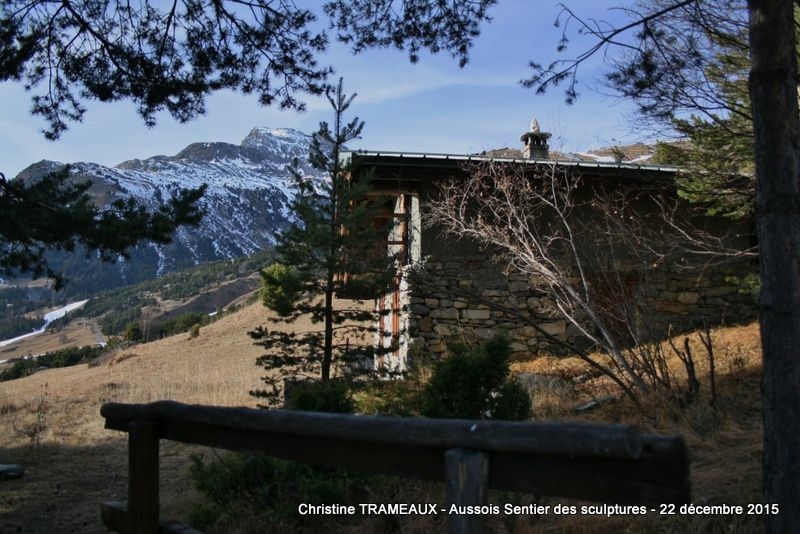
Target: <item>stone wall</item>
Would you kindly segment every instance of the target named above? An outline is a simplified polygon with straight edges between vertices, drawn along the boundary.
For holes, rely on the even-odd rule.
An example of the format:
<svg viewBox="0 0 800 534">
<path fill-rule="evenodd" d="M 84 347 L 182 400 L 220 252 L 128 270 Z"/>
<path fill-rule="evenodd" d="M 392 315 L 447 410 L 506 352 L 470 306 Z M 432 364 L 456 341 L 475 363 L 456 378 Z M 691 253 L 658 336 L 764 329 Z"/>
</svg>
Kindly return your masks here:
<svg viewBox="0 0 800 534">
<path fill-rule="evenodd" d="M 551 300 L 524 275 L 507 274 L 486 255 L 472 250 L 465 256 L 450 254 L 426 257 L 419 275 L 410 275 L 404 302 L 407 318 L 407 339 L 412 346 L 422 344 L 435 353 L 444 353 L 448 342 L 485 340 L 502 333 L 510 338 L 514 358 L 527 358 L 544 351 L 550 352 L 559 350 L 519 315 L 533 320 L 548 333 L 585 349 L 588 345 L 577 329 L 563 318 Z M 707 272 L 700 276 L 694 271 L 661 270 L 647 273 L 647 280 L 636 279 L 629 297 L 634 299 L 651 329 L 665 333 L 671 324 L 674 332 L 700 326 L 705 320 L 711 324 L 730 323 L 755 318 L 757 309 L 755 295 L 742 289 L 731 277 L 753 270 L 753 266 L 745 265 L 722 271 Z M 492 302 L 511 308 L 515 313 L 507 313 L 493 308 L 486 302 Z"/>
</svg>

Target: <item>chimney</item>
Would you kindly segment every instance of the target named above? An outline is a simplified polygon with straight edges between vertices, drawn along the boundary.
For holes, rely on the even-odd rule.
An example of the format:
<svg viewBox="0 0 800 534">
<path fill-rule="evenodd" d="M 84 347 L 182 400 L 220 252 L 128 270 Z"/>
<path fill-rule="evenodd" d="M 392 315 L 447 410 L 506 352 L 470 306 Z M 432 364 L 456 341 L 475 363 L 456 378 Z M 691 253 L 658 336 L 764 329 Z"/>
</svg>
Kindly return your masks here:
<svg viewBox="0 0 800 534">
<path fill-rule="evenodd" d="M 520 139 L 524 143 L 523 152 L 523 157 L 530 159 L 549 159 L 549 149 L 548 140 L 551 135 L 550 133 L 541 132 L 537 120 L 534 118 L 531 122 L 530 131 L 523 133 Z"/>
</svg>

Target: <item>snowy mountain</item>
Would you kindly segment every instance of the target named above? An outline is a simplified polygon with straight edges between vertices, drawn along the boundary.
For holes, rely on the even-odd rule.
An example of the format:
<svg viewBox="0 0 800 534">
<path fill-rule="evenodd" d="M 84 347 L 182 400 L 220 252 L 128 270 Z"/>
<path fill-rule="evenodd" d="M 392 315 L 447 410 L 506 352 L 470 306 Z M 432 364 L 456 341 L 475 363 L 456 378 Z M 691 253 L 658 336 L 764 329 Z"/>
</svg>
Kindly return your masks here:
<svg viewBox="0 0 800 534">
<path fill-rule="evenodd" d="M 180 227 L 170 245 L 145 244 L 134 250 L 130 261 L 110 266 L 87 260 L 84 255 L 57 255 L 57 261 L 63 265 L 68 277 L 82 286 L 85 278 L 103 278 L 101 285 L 109 287 L 123 283 L 136 282 L 205 261 L 241 256 L 252 253 L 274 243 L 276 232 L 287 224 L 289 196 L 289 168 L 296 157 L 304 175 L 320 176 L 307 162 L 311 136 L 296 130 L 283 128 L 254 128 L 239 145 L 217 142 L 191 144 L 173 156 L 157 156 L 142 160 L 130 160 L 113 167 L 84 162 L 72 164 L 72 172 L 76 179 L 92 181 L 90 193 L 98 204 L 104 205 L 117 198 L 132 196 L 153 207 L 167 201 L 178 188 L 193 188 L 205 183 L 208 189 L 200 203 L 207 214 L 197 228 Z M 17 179 L 34 179 L 63 165 L 57 162 L 41 161 L 23 170 Z"/>
</svg>

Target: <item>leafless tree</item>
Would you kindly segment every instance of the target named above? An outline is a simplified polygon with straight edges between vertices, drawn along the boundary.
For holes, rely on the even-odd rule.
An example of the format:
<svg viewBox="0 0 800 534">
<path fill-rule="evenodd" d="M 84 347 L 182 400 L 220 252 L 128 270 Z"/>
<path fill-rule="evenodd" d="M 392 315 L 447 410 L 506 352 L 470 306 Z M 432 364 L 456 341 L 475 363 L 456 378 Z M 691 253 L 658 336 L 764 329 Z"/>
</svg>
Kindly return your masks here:
<svg viewBox="0 0 800 534">
<path fill-rule="evenodd" d="M 691 267 L 679 238 L 684 235 L 702 245 L 702 237 L 678 225 L 678 209 L 667 209 L 669 194 L 662 191 L 623 192 L 616 188 L 591 187 L 565 168 L 550 164 L 511 166 L 498 162 L 486 162 L 473 167 L 467 177 L 442 183 L 440 196 L 428 206 L 428 223 L 453 237 L 473 240 L 491 250 L 498 260 L 517 272 L 528 275 L 533 286 L 544 292 L 561 314 L 586 340 L 610 356 L 610 362 L 577 349 L 573 352 L 616 382 L 635 400 L 640 392 L 661 388 L 670 390 L 672 383 L 662 343 L 668 333 L 666 325 L 659 331 L 654 312 L 638 292 L 647 290 L 647 282 L 632 288 L 630 281 L 646 282 L 646 277 L 661 265 L 671 265 L 683 256 L 685 268 Z M 503 309 L 519 319 L 526 319 L 519 311 Z M 718 243 L 720 248 L 729 247 L 721 240 L 711 242 L 710 248 Z M 538 328 L 535 320 L 525 321 Z"/>
<path fill-rule="evenodd" d="M 636 374 L 624 356 L 617 340 L 596 307 L 590 285 L 586 262 L 573 230 L 572 213 L 577 206 L 574 198 L 575 180 L 554 166 L 543 165 L 533 175 L 492 162 L 474 169 L 466 181 L 451 181 L 442 185 L 440 199 L 430 205 L 430 221 L 441 226 L 446 233 L 461 238 L 468 238 L 490 247 L 516 270 L 530 274 L 553 301 L 560 312 L 585 338 L 608 351 L 630 380 L 642 390 L 646 385 Z"/>
<path fill-rule="evenodd" d="M 683 200 L 677 195 L 668 191 L 675 189 L 673 184 L 667 183 L 657 187 L 638 191 L 622 188 L 611 190 L 592 189 L 591 211 L 601 214 L 602 228 L 596 228 L 600 248 L 610 249 L 624 248 L 629 256 L 640 264 L 655 266 L 666 264 L 677 270 L 689 270 L 701 273 L 720 266 L 750 262 L 758 258 L 758 247 L 755 243 L 751 219 L 731 220 L 709 216 L 702 207 Z M 607 254 L 606 250 L 598 250 L 595 254 Z M 577 220 L 576 225 L 582 225 L 582 220 Z"/>
</svg>

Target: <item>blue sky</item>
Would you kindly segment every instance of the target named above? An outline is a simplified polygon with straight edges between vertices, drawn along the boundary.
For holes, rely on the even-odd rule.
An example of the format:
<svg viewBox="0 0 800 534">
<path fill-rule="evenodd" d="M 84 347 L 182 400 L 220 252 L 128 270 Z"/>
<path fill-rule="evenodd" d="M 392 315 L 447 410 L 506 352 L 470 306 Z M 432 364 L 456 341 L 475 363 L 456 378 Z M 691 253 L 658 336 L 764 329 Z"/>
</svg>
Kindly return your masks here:
<svg viewBox="0 0 800 534">
<path fill-rule="evenodd" d="M 543 96 L 520 86 L 519 79 L 529 76 L 528 61 L 533 59 L 544 64 L 557 57 L 556 49 L 561 30 L 552 25 L 561 8 L 549 0 L 502 0 L 491 12 L 495 20 L 484 27 L 472 50 L 470 63 L 462 70 L 448 54 L 422 55 L 418 64 L 410 65 L 404 52 L 377 49 L 354 57 L 343 45 L 334 44 L 321 62 L 333 65 L 337 76 L 344 76 L 346 90 L 359 93 L 350 110 L 367 122 L 362 139 L 350 145 L 357 149 L 469 153 L 494 148 L 519 146 L 519 135 L 526 130 L 532 117 L 537 117 L 543 130 L 553 133 L 551 148 L 574 151 L 642 140 L 642 134 L 633 131 L 629 121 L 633 110 L 630 104 L 613 97 L 602 87 L 603 57 L 599 56 L 580 68 L 579 100 L 572 106 L 565 105 L 561 88 L 554 88 Z M 310 133 L 317 129 L 319 121 L 330 118 L 326 101 L 307 98 L 308 110 L 303 114 L 258 106 L 255 97 L 225 92 L 210 97 L 206 115 L 186 124 L 178 124 L 167 115 L 161 115 L 155 128 L 146 128 L 129 101 L 110 104 L 90 103 L 83 123 L 72 125 L 57 142 L 46 141 L 40 132 L 43 122 L 29 114 L 30 100 L 20 85 L 0 83 L 0 171 L 11 177 L 30 164 L 45 158 L 64 162 L 91 161 L 111 166 L 127 159 L 174 154 L 189 143 L 199 141 L 220 141 L 239 143 L 253 126 L 292 127 Z M 583 16 L 612 21 L 622 20 L 622 12 L 609 9 L 620 2 L 581 0 L 566 3 Z M 584 50 L 575 31 L 565 58 Z"/>
</svg>

